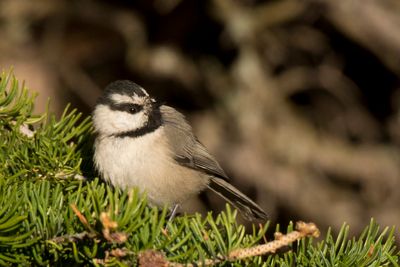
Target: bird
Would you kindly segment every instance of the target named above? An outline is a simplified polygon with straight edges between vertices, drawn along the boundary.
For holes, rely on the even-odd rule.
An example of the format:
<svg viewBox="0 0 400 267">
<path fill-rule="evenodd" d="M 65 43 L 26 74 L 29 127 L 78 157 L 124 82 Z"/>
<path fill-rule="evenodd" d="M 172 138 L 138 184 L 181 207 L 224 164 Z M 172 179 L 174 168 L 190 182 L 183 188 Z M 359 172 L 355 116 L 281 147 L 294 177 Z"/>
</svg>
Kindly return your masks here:
<svg viewBox="0 0 400 267">
<path fill-rule="evenodd" d="M 126 189 L 137 187 L 141 192 L 145 192 L 149 203 L 161 208 L 167 206 L 172 210 L 173 218 L 179 206 L 189 198 L 208 188 L 223 198 L 241 212 L 244 218 L 251 221 L 258 220 L 267 220 L 267 215 L 264 210 L 247 196 L 241 192 L 230 183 L 230 179 L 216 160 L 194 134 L 192 128 L 182 113 L 150 96 L 146 90 L 134 82 L 127 80 L 118 80 L 109 84 L 98 99 L 94 109 L 92 118 L 95 136 L 94 147 L 94 165 L 101 177 L 115 187 Z"/>
</svg>

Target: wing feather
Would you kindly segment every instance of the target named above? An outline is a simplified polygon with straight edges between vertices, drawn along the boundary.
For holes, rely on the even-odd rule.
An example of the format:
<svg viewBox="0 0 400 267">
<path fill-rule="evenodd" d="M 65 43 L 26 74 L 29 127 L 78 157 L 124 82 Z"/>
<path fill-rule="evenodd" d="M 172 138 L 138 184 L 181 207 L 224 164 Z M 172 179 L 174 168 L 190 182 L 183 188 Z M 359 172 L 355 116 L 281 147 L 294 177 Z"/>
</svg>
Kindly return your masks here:
<svg viewBox="0 0 400 267">
<path fill-rule="evenodd" d="M 164 123 L 163 125 L 176 161 L 180 164 L 186 167 L 202 171 L 205 173 L 227 180 L 229 179 L 214 157 L 208 152 L 204 145 L 201 144 L 193 133 L 191 127 L 186 120 L 183 114 L 180 113 L 171 107 L 164 105 L 160 107 Z"/>
<path fill-rule="evenodd" d="M 245 218 L 250 220 L 259 219 L 265 220 L 267 217 L 266 213 L 254 202 L 229 183 L 229 179 L 216 160 L 198 140 L 194 135 L 191 127 L 187 122 L 184 116 L 173 108 L 166 106 L 161 106 L 162 117 L 164 122 L 163 126 L 171 147 L 176 162 L 186 167 L 201 171 L 212 176 L 209 181 L 208 187 L 229 202 L 235 207 L 241 211 Z"/>
</svg>

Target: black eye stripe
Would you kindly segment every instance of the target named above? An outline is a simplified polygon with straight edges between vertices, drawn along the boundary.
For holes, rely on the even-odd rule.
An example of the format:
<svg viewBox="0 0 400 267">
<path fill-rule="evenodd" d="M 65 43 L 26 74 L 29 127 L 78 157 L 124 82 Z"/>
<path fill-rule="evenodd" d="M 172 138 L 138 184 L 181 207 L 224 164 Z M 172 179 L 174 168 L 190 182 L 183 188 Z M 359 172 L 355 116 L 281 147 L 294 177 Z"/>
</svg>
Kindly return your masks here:
<svg viewBox="0 0 400 267">
<path fill-rule="evenodd" d="M 155 105 L 157 106 L 153 106 L 153 108 L 149 114 L 149 116 L 147 120 L 147 123 L 142 127 L 137 129 L 110 135 L 118 138 L 133 137 L 137 137 L 145 135 L 154 131 L 159 128 L 162 124 L 163 120 L 160 109 L 159 105 Z"/>
<path fill-rule="evenodd" d="M 127 112 L 133 114 L 140 112 L 142 109 L 143 111 L 143 106 L 137 104 L 129 103 L 120 103 L 118 104 L 113 104 L 111 107 L 112 110 L 122 111 Z"/>
</svg>

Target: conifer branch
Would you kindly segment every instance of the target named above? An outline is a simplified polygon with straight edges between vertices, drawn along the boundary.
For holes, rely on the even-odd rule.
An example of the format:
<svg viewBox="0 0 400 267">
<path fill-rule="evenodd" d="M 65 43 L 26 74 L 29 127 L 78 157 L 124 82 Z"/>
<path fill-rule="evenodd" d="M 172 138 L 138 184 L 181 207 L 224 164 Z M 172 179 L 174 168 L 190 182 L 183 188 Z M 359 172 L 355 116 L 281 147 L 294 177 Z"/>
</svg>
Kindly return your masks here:
<svg viewBox="0 0 400 267">
<path fill-rule="evenodd" d="M 260 256 L 269 253 L 276 253 L 277 250 L 289 245 L 294 242 L 308 236 L 319 237 L 320 233 L 318 229 L 314 223 L 305 223 L 300 221 L 296 223 L 296 230 L 285 235 L 279 232 L 275 232 L 275 240 L 262 245 L 257 245 L 252 247 L 235 249 L 226 256 L 221 256 L 221 255 L 214 259 L 205 259 L 192 264 L 184 264 L 168 261 L 161 252 L 152 250 L 143 251 L 143 252 L 139 254 L 139 266 L 144 267 L 156 266 L 175 267 L 181 267 L 188 266 L 186 267 L 203 266 L 212 266 L 226 261 L 231 262 L 257 256 Z"/>
<path fill-rule="evenodd" d="M 34 95 L 11 74 L 2 73 L 0 77 L 0 266 L 74 265 L 97 266 L 130 266 L 149 261 L 148 256 L 157 262 L 174 266 L 186 266 L 191 263 L 221 265 L 228 263 L 233 265 L 276 266 L 388 266 L 399 266 L 399 252 L 395 245 L 394 228 L 385 228 L 381 231 L 378 224 L 372 220 L 363 233 L 358 238 L 348 239 L 349 225 L 344 225 L 337 236 L 328 231 L 324 240 L 315 243 L 312 238 L 316 236 L 317 229 L 304 227 L 293 231 L 293 225 L 289 224 L 285 234 L 277 234 L 275 241 L 260 245 L 269 227 L 269 223 L 253 228 L 251 233 L 246 232 L 245 227 L 236 222 L 236 213 L 228 205 L 226 210 L 215 216 L 187 215 L 176 218 L 171 222 L 166 221 L 167 208 L 161 210 L 147 205 L 146 197 L 135 190 L 118 190 L 96 178 L 91 168 L 91 127 L 90 118 L 83 118 L 77 110 L 67 107 L 59 120 L 47 113 L 38 115 L 33 114 Z M 276 250 L 284 245 L 290 248 L 286 253 L 276 254 Z"/>
</svg>

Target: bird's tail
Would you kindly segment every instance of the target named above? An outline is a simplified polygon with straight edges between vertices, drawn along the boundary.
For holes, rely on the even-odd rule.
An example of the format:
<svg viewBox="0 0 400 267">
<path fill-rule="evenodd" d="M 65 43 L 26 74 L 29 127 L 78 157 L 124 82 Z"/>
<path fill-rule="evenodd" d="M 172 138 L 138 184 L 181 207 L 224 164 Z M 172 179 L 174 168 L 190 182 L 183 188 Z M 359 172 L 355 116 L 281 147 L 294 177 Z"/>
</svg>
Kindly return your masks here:
<svg viewBox="0 0 400 267">
<path fill-rule="evenodd" d="M 249 198 L 242 193 L 232 185 L 220 178 L 212 177 L 209 182 L 208 187 L 226 200 L 241 212 L 245 218 L 251 221 L 258 219 L 267 220 L 268 217 L 261 207 L 260 207 L 254 202 Z"/>
</svg>

